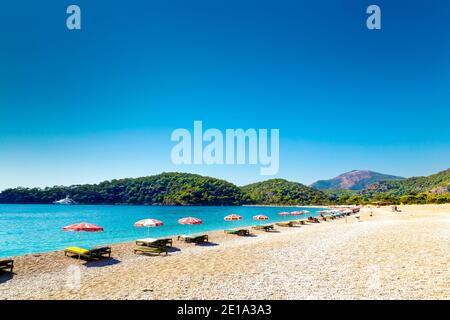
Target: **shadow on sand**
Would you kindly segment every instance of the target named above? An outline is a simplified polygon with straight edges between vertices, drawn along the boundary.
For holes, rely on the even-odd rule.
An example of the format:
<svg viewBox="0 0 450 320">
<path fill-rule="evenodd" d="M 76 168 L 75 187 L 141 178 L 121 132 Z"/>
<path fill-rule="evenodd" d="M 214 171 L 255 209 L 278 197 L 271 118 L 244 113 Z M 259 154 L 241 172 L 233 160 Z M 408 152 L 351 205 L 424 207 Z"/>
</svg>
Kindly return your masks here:
<svg viewBox="0 0 450 320">
<path fill-rule="evenodd" d="M 93 268 L 102 267 L 108 266 L 115 265 L 121 262 L 121 261 L 114 258 L 104 258 L 106 259 L 98 260 L 86 261 L 84 265 L 89 268 Z"/>
<path fill-rule="evenodd" d="M 14 277 L 14 273 L 8 272 L 1 272 L 0 270 L 0 284 L 5 283 L 9 281 Z"/>
<path fill-rule="evenodd" d="M 197 243 L 196 246 L 208 247 L 211 246 L 216 246 L 220 245 L 218 243 L 210 242 L 204 242 L 202 243 Z"/>
<path fill-rule="evenodd" d="M 168 253 L 171 253 L 181 251 L 181 249 L 177 247 L 168 247 L 167 249 Z"/>
</svg>

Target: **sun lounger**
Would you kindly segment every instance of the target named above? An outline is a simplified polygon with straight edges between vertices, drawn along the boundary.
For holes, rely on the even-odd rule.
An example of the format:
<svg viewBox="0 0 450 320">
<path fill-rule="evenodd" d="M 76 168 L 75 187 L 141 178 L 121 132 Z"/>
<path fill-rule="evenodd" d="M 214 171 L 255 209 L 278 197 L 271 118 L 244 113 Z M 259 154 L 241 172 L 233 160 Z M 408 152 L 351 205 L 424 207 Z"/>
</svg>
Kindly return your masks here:
<svg viewBox="0 0 450 320">
<path fill-rule="evenodd" d="M 143 239 L 140 239 L 136 240 L 136 245 L 139 246 L 145 246 L 168 247 L 172 247 L 172 239 L 170 238 L 147 238 Z"/>
<path fill-rule="evenodd" d="M 208 235 L 204 234 L 200 235 L 184 235 L 178 236 L 178 240 L 183 240 L 188 243 L 197 243 L 195 244 L 209 242 Z"/>
<path fill-rule="evenodd" d="M 94 259 L 99 259 L 103 258 L 107 255 L 109 259 L 111 256 L 111 247 L 96 247 L 92 249 L 89 250 L 84 248 L 75 247 L 71 247 L 64 250 L 65 256 L 69 256 L 81 258 L 85 258 L 89 260 Z"/>
<path fill-rule="evenodd" d="M 319 223 L 320 222 L 318 218 L 316 217 L 308 217 L 308 221 L 310 222 Z"/>
<path fill-rule="evenodd" d="M 284 227 L 295 227 L 300 225 L 301 223 L 298 222 L 294 220 L 286 222 L 280 222 L 276 223 L 277 226 Z"/>
<path fill-rule="evenodd" d="M 307 224 L 305 223 L 309 221 L 306 219 L 296 219 L 298 220 L 293 220 L 291 221 L 297 224 L 304 225 L 305 225 Z"/>
<path fill-rule="evenodd" d="M 12 273 L 13 272 L 14 264 L 13 260 L 9 260 L 9 259 L 7 260 L 0 260 L 0 271 L 4 271 L 4 270 L 8 271 Z"/>
<path fill-rule="evenodd" d="M 267 232 L 274 230 L 274 226 L 272 225 L 258 225 L 251 227 L 256 230 L 261 230 Z"/>
<path fill-rule="evenodd" d="M 158 255 L 162 253 L 168 254 L 167 247 L 163 247 L 153 246 L 143 245 L 145 246 L 135 246 L 134 249 L 133 248 L 135 254 L 138 253 L 143 253 L 147 254 L 149 253 L 158 254 Z"/>
<path fill-rule="evenodd" d="M 241 236 L 246 236 L 250 235 L 250 231 L 247 229 L 227 229 L 223 231 L 227 234 L 233 234 Z"/>
</svg>

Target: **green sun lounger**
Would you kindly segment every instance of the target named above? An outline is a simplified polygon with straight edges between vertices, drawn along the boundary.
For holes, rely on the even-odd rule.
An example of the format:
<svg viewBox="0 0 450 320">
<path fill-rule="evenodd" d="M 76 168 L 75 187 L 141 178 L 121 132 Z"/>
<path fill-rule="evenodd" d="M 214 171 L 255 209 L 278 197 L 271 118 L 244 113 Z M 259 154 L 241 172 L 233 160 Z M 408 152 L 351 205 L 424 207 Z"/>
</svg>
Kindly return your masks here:
<svg viewBox="0 0 450 320">
<path fill-rule="evenodd" d="M 204 243 L 209 242 L 209 240 L 208 235 L 204 234 L 200 234 L 202 235 L 184 235 L 178 236 L 178 240 L 183 240 L 188 243 L 196 243 L 196 244 L 200 243 Z"/>
<path fill-rule="evenodd" d="M 140 239 L 136 240 L 136 245 L 139 246 L 144 246 L 163 247 L 172 247 L 172 239 L 170 238 L 147 238 L 143 239 Z"/>
<path fill-rule="evenodd" d="M 135 246 L 134 249 L 133 248 L 135 254 L 138 253 L 142 253 L 147 254 L 151 253 L 152 254 L 157 254 L 159 255 L 163 253 L 168 254 L 167 247 L 150 246 L 146 245 L 144 246 Z"/>
<path fill-rule="evenodd" d="M 65 256 L 68 256 L 80 258 L 84 258 L 88 260 L 96 259 L 100 259 L 106 257 L 106 255 L 109 259 L 111 256 L 111 247 L 96 247 L 92 249 L 88 249 L 76 247 L 69 247 L 64 250 Z"/>
<path fill-rule="evenodd" d="M 7 260 L 0 260 L 0 271 L 8 271 L 12 273 L 13 271 L 14 265 L 14 261 L 9 259 Z"/>
<path fill-rule="evenodd" d="M 251 227 L 256 230 L 261 230 L 267 232 L 274 230 L 274 226 L 272 225 L 258 225 Z"/>
<path fill-rule="evenodd" d="M 227 229 L 223 231 L 227 234 L 233 234 L 241 236 L 246 236 L 250 235 L 250 231 L 247 229 Z"/>
<path fill-rule="evenodd" d="M 309 221 L 306 219 L 299 219 L 295 220 L 293 220 L 291 221 L 297 224 L 304 225 L 307 225 L 305 224 Z"/>
<path fill-rule="evenodd" d="M 319 219 L 316 217 L 308 217 L 308 222 L 320 223 Z"/>
<path fill-rule="evenodd" d="M 280 222 L 276 223 L 277 226 L 284 227 L 295 227 L 300 225 L 301 223 L 294 220 L 286 222 Z"/>
</svg>

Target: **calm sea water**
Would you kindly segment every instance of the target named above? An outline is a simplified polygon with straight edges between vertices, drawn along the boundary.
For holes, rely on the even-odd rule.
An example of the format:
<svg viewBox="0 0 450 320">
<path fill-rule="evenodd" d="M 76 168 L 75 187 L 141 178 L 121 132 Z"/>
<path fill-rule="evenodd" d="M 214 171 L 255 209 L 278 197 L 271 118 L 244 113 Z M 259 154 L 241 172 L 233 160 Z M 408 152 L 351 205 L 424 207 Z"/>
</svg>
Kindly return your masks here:
<svg viewBox="0 0 450 320">
<path fill-rule="evenodd" d="M 270 219 L 267 223 L 289 220 L 299 217 L 286 217 L 277 215 L 283 211 L 295 211 L 305 209 L 311 212 L 314 217 L 320 208 L 257 207 L 204 207 L 136 206 L 76 205 L 72 206 L 56 205 L 0 205 L 0 257 L 16 256 L 31 253 L 38 253 L 64 249 L 68 246 L 77 245 L 89 246 L 110 244 L 133 240 L 139 238 L 148 237 L 148 228 L 139 228 L 132 226 L 136 221 L 147 218 L 154 218 L 164 222 L 165 226 L 150 228 L 150 237 L 158 237 L 217 230 L 241 226 L 247 226 L 258 223 L 252 220 L 253 216 L 259 214 L 267 215 Z M 79 222 L 89 222 L 103 227 L 105 231 L 93 233 L 83 232 L 63 232 L 62 227 Z M 187 216 L 193 216 L 203 220 L 203 224 L 190 226 L 177 224 L 177 220 Z M 242 221 L 224 221 L 224 217 L 232 212 L 244 216 Z"/>
</svg>

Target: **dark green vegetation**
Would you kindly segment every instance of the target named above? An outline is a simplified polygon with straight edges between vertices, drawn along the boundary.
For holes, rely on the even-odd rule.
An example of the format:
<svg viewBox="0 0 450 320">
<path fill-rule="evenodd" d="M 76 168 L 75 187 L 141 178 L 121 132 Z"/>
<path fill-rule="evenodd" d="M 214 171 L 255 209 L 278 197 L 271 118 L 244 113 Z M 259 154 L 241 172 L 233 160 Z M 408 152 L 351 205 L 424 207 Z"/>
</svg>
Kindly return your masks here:
<svg viewBox="0 0 450 320">
<path fill-rule="evenodd" d="M 390 180 L 377 182 L 367 187 L 360 192 L 363 195 L 371 197 L 381 193 L 393 196 L 401 196 L 409 194 L 415 195 L 421 193 L 427 193 L 442 194 L 449 193 L 450 175 L 450 169 L 448 169 L 435 174 L 424 177 L 414 177 L 402 180 Z"/>
<path fill-rule="evenodd" d="M 0 195 L 0 203 L 28 203 L 32 204 L 43 203 L 51 203 L 68 195 L 75 201 L 82 204 L 149 204 L 172 205 L 236 205 L 242 203 L 242 195 L 240 190 L 237 186 L 223 180 L 193 174 L 177 173 L 164 173 L 143 178 L 113 180 L 94 185 L 78 185 L 67 187 L 57 186 L 50 188 L 40 189 L 36 188 L 30 189 L 21 188 L 4 190 Z"/>
<path fill-rule="evenodd" d="M 389 180 L 377 182 L 360 191 L 359 194 L 363 200 L 383 204 L 387 204 L 391 203 L 398 204 L 402 203 L 405 204 L 443 203 L 450 202 L 450 169 L 448 169 L 429 176 L 415 177 L 401 180 Z"/>
<path fill-rule="evenodd" d="M 0 203 L 9 204 L 48 204 L 63 198 L 68 195 L 79 204 L 136 204 L 159 205 L 231 205 L 254 204 L 295 205 L 358 204 L 370 203 L 383 205 L 392 204 L 401 204 L 443 203 L 450 202 L 450 169 L 435 174 L 427 177 L 416 177 L 400 180 L 389 180 L 376 182 L 360 191 L 338 189 L 321 191 L 302 184 L 281 179 L 272 179 L 240 187 L 226 181 L 194 174 L 180 173 L 165 173 L 147 177 L 106 181 L 98 184 L 76 185 L 67 187 L 59 186 L 48 188 L 23 188 L 7 189 L 0 193 Z"/>
<path fill-rule="evenodd" d="M 247 203 L 254 204 L 278 204 L 295 205 L 318 204 L 328 203 L 329 199 L 323 192 L 306 186 L 302 184 L 281 179 L 271 179 L 265 181 L 243 186 L 241 189 L 246 198 Z"/>
<path fill-rule="evenodd" d="M 385 180 L 398 179 L 403 179 L 403 178 L 391 175 L 388 175 L 372 171 L 366 170 L 352 170 L 354 171 L 347 172 L 336 177 L 328 180 L 320 180 L 312 184 L 311 187 L 321 190 L 330 189 L 334 189 L 361 190 L 370 185 L 376 182 Z"/>
</svg>

